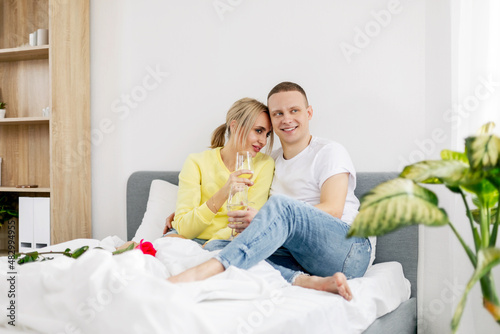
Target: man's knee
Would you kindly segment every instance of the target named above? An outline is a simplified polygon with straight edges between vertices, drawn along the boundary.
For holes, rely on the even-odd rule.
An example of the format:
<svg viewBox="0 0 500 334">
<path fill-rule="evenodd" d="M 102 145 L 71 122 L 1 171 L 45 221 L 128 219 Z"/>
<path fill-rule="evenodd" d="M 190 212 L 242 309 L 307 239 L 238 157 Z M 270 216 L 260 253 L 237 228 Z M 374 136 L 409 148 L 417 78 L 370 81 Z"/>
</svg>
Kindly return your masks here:
<svg viewBox="0 0 500 334">
<path fill-rule="evenodd" d="M 288 204 L 292 202 L 293 202 L 293 200 L 292 198 L 285 195 L 280 194 L 276 194 L 271 196 L 268 201 L 269 203 L 269 205 L 277 205 Z"/>
</svg>

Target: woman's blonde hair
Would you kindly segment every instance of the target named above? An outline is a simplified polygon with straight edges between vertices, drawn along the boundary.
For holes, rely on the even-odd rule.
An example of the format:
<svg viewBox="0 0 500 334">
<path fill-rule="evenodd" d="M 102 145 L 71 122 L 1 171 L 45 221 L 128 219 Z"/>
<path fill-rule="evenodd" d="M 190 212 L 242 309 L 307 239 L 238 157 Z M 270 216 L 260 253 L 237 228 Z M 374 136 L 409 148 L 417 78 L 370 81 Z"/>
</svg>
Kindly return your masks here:
<svg viewBox="0 0 500 334">
<path fill-rule="evenodd" d="M 252 98 L 242 98 L 234 103 L 228 111 L 226 117 L 226 122 L 217 128 L 215 130 L 212 135 L 210 148 L 224 147 L 225 142 L 226 131 L 229 139 L 232 135 L 236 135 L 236 143 L 243 146 L 252 128 L 261 112 L 265 112 L 269 117 L 269 111 L 266 105 Z M 269 139 L 266 152 L 268 153 L 272 150 L 273 142 L 273 136 L 272 133 Z M 237 125 L 235 133 L 231 135 L 230 125 L 232 121 L 236 121 Z"/>
</svg>

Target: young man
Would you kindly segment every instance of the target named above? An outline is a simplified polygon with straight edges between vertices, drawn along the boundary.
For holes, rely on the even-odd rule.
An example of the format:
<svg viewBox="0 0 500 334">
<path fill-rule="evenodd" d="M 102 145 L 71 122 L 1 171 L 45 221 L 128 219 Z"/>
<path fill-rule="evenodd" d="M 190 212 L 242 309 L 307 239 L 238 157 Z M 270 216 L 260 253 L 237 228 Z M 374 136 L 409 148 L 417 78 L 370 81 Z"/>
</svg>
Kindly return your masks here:
<svg viewBox="0 0 500 334">
<path fill-rule="evenodd" d="M 228 224 L 242 233 L 212 259 L 179 275 L 168 278 L 173 282 L 184 282 L 204 279 L 221 272 L 231 265 L 246 269 L 265 259 L 281 272 L 282 276 L 294 285 L 336 293 L 348 300 L 353 298 L 346 279 L 362 276 L 369 265 L 372 247 L 370 241 L 364 238 L 345 238 L 347 231 L 356 214 L 359 203 L 354 194 L 356 180 L 354 167 L 345 148 L 338 143 L 311 136 L 309 129 L 309 122 L 313 115 L 313 109 L 308 103 L 306 93 L 299 85 L 289 82 L 283 82 L 274 87 L 268 95 L 268 106 L 274 131 L 280 139 L 282 148 L 273 153 L 276 165 L 270 198 L 258 213 L 252 209 L 230 213 L 230 222 L 243 222 L 243 224 Z"/>
</svg>

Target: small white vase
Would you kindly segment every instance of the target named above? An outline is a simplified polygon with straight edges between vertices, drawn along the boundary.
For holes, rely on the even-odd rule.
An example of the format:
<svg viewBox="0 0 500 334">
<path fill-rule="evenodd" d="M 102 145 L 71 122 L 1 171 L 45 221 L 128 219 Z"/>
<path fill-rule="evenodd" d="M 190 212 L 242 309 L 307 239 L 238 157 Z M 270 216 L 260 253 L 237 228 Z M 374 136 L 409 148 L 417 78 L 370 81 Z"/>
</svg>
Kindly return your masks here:
<svg viewBox="0 0 500 334">
<path fill-rule="evenodd" d="M 0 118 L 5 118 L 6 110 L 7 109 L 0 109 Z"/>
</svg>

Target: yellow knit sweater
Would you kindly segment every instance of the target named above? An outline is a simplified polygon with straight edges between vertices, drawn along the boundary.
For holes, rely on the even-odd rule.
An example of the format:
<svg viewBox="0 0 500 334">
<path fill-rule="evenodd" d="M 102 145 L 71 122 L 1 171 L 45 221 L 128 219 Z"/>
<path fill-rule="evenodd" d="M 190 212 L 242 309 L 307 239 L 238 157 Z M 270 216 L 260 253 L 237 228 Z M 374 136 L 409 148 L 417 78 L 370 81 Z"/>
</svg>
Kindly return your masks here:
<svg viewBox="0 0 500 334">
<path fill-rule="evenodd" d="M 175 219 L 172 224 L 179 234 L 190 239 L 196 238 L 209 240 L 214 239 L 228 239 L 232 231 L 227 226 L 228 221 L 226 203 L 221 207 L 217 213 L 213 213 L 208 207 L 206 203 L 219 189 L 223 187 L 229 177 L 230 172 L 224 164 L 220 154 L 221 147 L 189 155 L 179 175 L 179 186 L 176 206 Z M 268 198 L 274 171 L 274 160 L 269 156 L 259 152 L 253 160 L 254 172 L 253 179 L 254 185 L 249 188 L 249 198 L 250 206 L 260 210 Z"/>
</svg>

